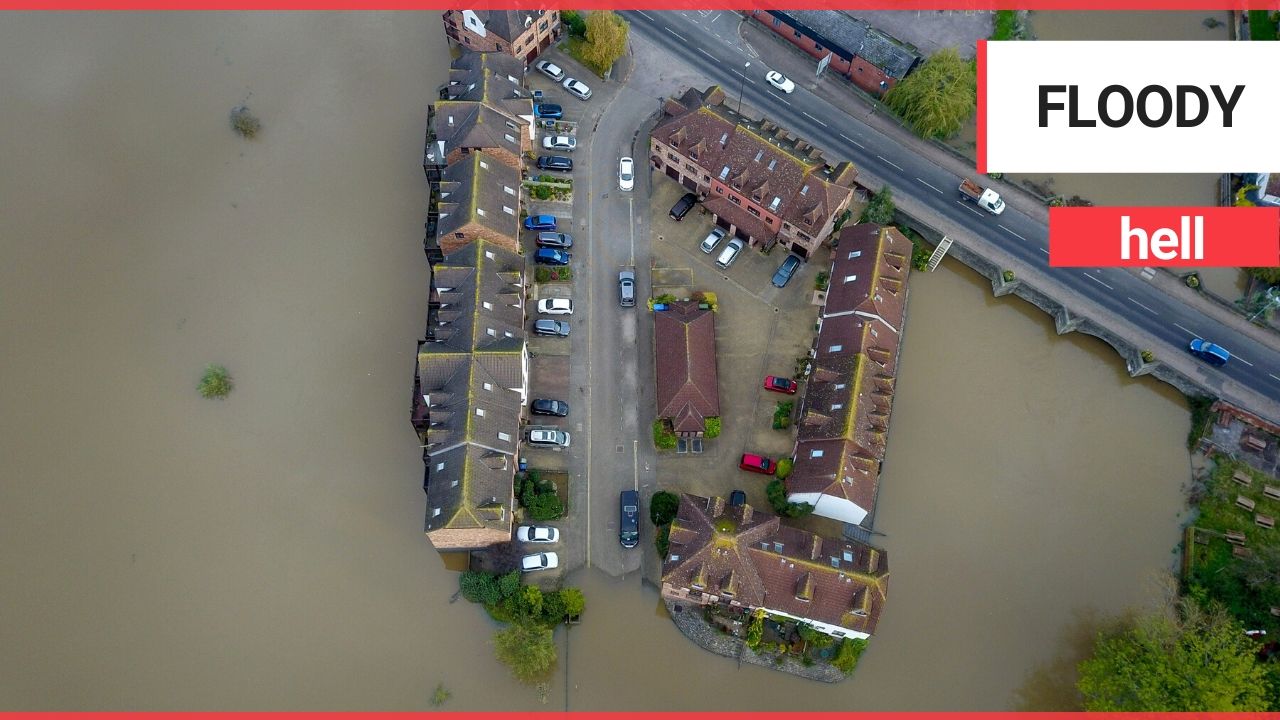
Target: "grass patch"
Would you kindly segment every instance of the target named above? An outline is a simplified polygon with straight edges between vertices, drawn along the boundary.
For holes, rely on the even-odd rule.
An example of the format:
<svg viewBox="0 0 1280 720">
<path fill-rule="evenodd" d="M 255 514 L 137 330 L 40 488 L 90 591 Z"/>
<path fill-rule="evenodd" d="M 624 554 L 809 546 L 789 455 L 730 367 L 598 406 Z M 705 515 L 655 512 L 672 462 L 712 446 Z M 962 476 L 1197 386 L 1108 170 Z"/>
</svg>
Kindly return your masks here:
<svg viewBox="0 0 1280 720">
<path fill-rule="evenodd" d="M 1251 40 L 1273 41 L 1277 39 L 1277 22 L 1271 19 L 1270 10 L 1250 10 L 1248 14 Z"/>
<path fill-rule="evenodd" d="M 1191 416 L 1191 425 L 1188 436 L 1187 445 L 1189 450 L 1193 449 L 1206 431 L 1211 420 L 1211 407 L 1215 399 L 1205 396 L 1188 396 L 1187 400 Z"/>
<path fill-rule="evenodd" d="M 676 448 L 677 443 L 677 439 L 673 431 L 669 428 L 667 423 L 663 419 L 658 419 L 653 422 L 652 431 L 654 444 L 659 449 L 667 450 Z"/>
<path fill-rule="evenodd" d="M 711 439 L 719 437 L 721 433 L 721 417 L 704 418 L 704 438 Z"/>
</svg>

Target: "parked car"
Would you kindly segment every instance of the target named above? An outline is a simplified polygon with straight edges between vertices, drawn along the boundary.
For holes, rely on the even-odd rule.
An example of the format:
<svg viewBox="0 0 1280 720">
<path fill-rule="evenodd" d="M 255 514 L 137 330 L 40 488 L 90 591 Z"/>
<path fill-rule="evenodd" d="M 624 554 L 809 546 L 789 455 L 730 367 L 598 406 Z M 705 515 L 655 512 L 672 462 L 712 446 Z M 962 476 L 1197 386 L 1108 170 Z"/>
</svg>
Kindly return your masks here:
<svg viewBox="0 0 1280 720">
<path fill-rule="evenodd" d="M 727 269 L 734 261 L 738 256 L 745 245 L 744 241 L 738 238 L 733 238 L 724 249 L 716 261 L 716 265 L 723 269 Z"/>
<path fill-rule="evenodd" d="M 531 446 L 542 447 L 555 447 L 566 448 L 570 446 L 571 440 L 569 433 L 554 427 L 542 427 L 529 430 L 528 437 L 528 442 Z"/>
<path fill-rule="evenodd" d="M 574 137 L 561 135 L 550 135 L 543 138 L 543 145 L 544 149 L 572 152 L 576 149 L 576 140 Z"/>
<path fill-rule="evenodd" d="M 559 320 L 549 319 L 539 319 L 534 322 L 533 328 L 535 335 L 559 337 L 568 337 L 570 334 L 570 326 L 568 322 Z"/>
<path fill-rule="evenodd" d="M 534 255 L 534 261 L 538 264 L 564 266 L 569 264 L 571 259 L 571 253 L 556 249 L 543 247 L 537 250 Z"/>
<path fill-rule="evenodd" d="M 542 60 L 535 64 L 536 69 L 543 73 L 555 81 L 560 82 L 565 76 L 565 71 L 558 66 L 546 60 Z"/>
<path fill-rule="evenodd" d="M 569 406 L 564 402 L 560 400 L 550 399 L 533 399 L 530 405 L 531 413 L 535 415 L 541 415 L 561 417 L 567 417 L 569 410 Z"/>
<path fill-rule="evenodd" d="M 628 270 L 619 271 L 619 298 L 620 306 L 625 307 L 633 307 L 635 304 L 635 275 L 634 271 Z"/>
<path fill-rule="evenodd" d="M 556 315 L 573 315 L 573 303 L 571 299 L 567 298 L 543 298 L 538 301 L 537 308 L 539 314 Z"/>
<path fill-rule="evenodd" d="M 529 572 L 546 569 L 553 569 L 558 567 L 558 555 L 554 552 L 545 552 L 524 556 L 521 561 L 521 570 L 524 572 Z"/>
<path fill-rule="evenodd" d="M 730 495 L 728 503 L 730 507 L 738 507 L 746 504 L 746 495 L 744 491 L 740 490 L 733 490 Z"/>
<path fill-rule="evenodd" d="M 800 258 L 793 254 L 789 254 L 783 261 L 773 276 L 772 283 L 775 287 L 782 288 L 787 284 L 796 271 L 801 262 Z"/>
<path fill-rule="evenodd" d="M 712 229 L 705 239 L 701 242 L 700 249 L 705 253 L 710 253 L 716 248 L 720 241 L 726 234 L 726 230 L 717 226 Z"/>
<path fill-rule="evenodd" d="M 697 200 L 697 195 L 691 192 L 683 195 L 673 206 L 670 211 L 669 215 L 672 220 L 679 221 L 683 219 L 692 208 Z"/>
<path fill-rule="evenodd" d="M 1196 338 L 1191 341 L 1188 347 L 1189 351 L 1194 355 L 1212 365 L 1219 366 L 1225 365 L 1230 359 L 1230 353 L 1222 347 L 1201 338 Z"/>
<path fill-rule="evenodd" d="M 533 215 L 525 218 L 523 225 L 526 230 L 530 230 L 543 231 L 541 230 L 554 231 L 557 227 L 557 217 L 550 215 Z"/>
<path fill-rule="evenodd" d="M 573 170 L 573 162 L 571 158 L 565 156 L 549 155 L 539 156 L 536 162 L 537 169 L 555 171 L 568 172 Z"/>
<path fill-rule="evenodd" d="M 562 84 L 565 90 L 582 100 L 587 100 L 591 97 L 592 92 L 586 84 L 571 77 L 564 80 Z"/>
<path fill-rule="evenodd" d="M 559 539 L 559 532 L 557 528 L 545 526 L 520 526 L 517 531 L 517 538 L 520 542 L 531 543 L 556 543 Z"/>
<path fill-rule="evenodd" d="M 748 453 L 744 453 L 741 457 L 739 465 L 740 469 L 765 474 L 773 474 L 776 468 L 776 464 L 772 459 L 757 455 Z"/>
<path fill-rule="evenodd" d="M 632 548 L 637 546 L 639 541 L 639 514 L 640 500 L 639 493 L 634 490 L 623 490 L 620 494 L 620 513 L 619 536 L 621 545 L 625 548 Z"/>
<path fill-rule="evenodd" d="M 776 71 L 769 71 L 766 75 L 766 79 L 771 85 L 785 93 L 789 94 L 795 90 L 795 83 L 784 76 L 784 75 Z"/>
<path fill-rule="evenodd" d="M 539 232 L 536 238 L 536 244 L 540 247 L 545 247 L 565 249 L 571 248 L 573 244 L 573 240 L 572 236 L 566 233 L 550 232 Z"/>
<path fill-rule="evenodd" d="M 563 119 L 563 110 L 560 105 L 551 103 L 539 103 L 534 106 L 535 117 L 542 119 Z"/>
<path fill-rule="evenodd" d="M 620 159 L 619 166 L 619 186 L 622 191 L 632 191 L 634 187 L 634 158 L 625 156 Z"/>
<path fill-rule="evenodd" d="M 793 394 L 797 393 L 798 383 L 794 380 L 787 378 L 775 376 L 767 376 L 764 380 L 764 389 L 776 392 L 788 394 Z"/>
</svg>

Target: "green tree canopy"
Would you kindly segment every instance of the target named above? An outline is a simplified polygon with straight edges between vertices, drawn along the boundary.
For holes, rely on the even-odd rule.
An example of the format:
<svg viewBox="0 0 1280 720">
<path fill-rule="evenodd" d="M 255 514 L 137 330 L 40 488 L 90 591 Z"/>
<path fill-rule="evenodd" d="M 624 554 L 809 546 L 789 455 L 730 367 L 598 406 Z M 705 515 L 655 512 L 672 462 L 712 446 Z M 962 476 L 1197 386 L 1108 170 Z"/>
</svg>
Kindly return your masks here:
<svg viewBox="0 0 1280 720">
<path fill-rule="evenodd" d="M 893 200 L 891 186 L 885 185 L 880 192 L 874 194 L 863 211 L 859 219 L 859 223 L 874 223 L 880 225 L 888 225 L 892 223 L 896 207 Z"/>
<path fill-rule="evenodd" d="M 677 513 L 679 505 L 679 496 L 669 491 L 659 491 L 650 498 L 650 516 L 653 523 L 658 526 L 670 523 Z"/>
<path fill-rule="evenodd" d="M 887 105 L 907 122 L 916 133 L 924 137 L 944 138 L 954 134 L 976 109 L 976 71 L 974 66 L 960 57 L 955 49 L 949 48 L 937 52 L 922 63 L 920 67 L 888 91 L 884 98 Z"/>
<path fill-rule="evenodd" d="M 564 603 L 565 611 L 569 616 L 576 616 L 581 614 L 585 608 L 585 599 L 581 590 L 573 587 L 561 589 L 560 594 L 561 598 Z"/>
<path fill-rule="evenodd" d="M 1078 688 L 1084 697 L 1084 706 L 1088 711 L 1266 711 L 1271 688 L 1267 670 L 1256 658 L 1257 644 L 1244 635 L 1244 628 L 1217 604 L 1205 609 L 1186 597 L 1174 611 L 1161 612 L 1141 617 L 1129 628 L 1098 635 L 1092 657 L 1080 664 Z"/>
<path fill-rule="evenodd" d="M 1245 269 L 1248 274 L 1269 284 L 1280 284 L 1280 267 L 1250 267 Z"/>
<path fill-rule="evenodd" d="M 625 53 L 629 31 L 629 24 L 613 11 L 593 10 L 586 16 L 586 42 L 581 49 L 583 61 L 602 75 Z"/>
<path fill-rule="evenodd" d="M 517 622 L 497 632 L 494 637 L 495 652 L 497 659 L 509 667 L 514 676 L 523 683 L 532 684 L 545 680 L 551 673 L 554 668 L 557 656 L 552 630 L 540 624 L 529 622 Z"/>
</svg>

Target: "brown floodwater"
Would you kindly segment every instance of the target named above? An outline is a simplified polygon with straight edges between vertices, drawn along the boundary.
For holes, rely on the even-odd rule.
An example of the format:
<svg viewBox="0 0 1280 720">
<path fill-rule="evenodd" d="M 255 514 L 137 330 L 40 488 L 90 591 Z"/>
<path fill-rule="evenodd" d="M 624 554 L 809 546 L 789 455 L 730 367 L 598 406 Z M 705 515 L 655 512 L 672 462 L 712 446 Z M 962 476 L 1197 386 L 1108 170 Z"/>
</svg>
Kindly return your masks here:
<svg viewBox="0 0 1280 720">
<path fill-rule="evenodd" d="M 826 687 L 710 655 L 685 642 L 635 576 L 616 580 L 585 570 L 570 579 L 587 591 L 585 623 L 559 635 L 563 658 L 544 705 L 491 658 L 492 620 L 464 601 L 450 603 L 457 581 L 422 537 L 421 450 L 407 419 L 415 344 L 422 331 L 428 273 L 421 246 L 424 193 L 420 159 L 424 112 L 449 58 L 436 14 L 260 14 L 7 15 L 0 27 L 0 128 L 1 366 L 0 601 L 0 708 L 20 709 L 424 709 L 437 682 L 453 691 L 450 709 L 966 709 L 1014 707 L 1022 696 L 1062 699 L 1063 653 L 1078 645 L 1082 617 L 1117 612 L 1143 598 L 1149 575 L 1172 564 L 1186 468 L 1182 399 L 1154 381 L 1128 379 L 1114 353 L 1088 337 L 1057 338 L 1046 318 L 1018 300 L 991 298 L 989 285 L 954 263 L 916 278 L 876 526 L 894 559 L 891 599 L 878 634 L 852 681 Z M 230 367 L 238 386 L 225 402 L 201 400 L 194 383 L 209 361 Z M 263 119 L 264 132 L 252 143 L 231 134 L 226 113 L 244 101 Z"/>
</svg>

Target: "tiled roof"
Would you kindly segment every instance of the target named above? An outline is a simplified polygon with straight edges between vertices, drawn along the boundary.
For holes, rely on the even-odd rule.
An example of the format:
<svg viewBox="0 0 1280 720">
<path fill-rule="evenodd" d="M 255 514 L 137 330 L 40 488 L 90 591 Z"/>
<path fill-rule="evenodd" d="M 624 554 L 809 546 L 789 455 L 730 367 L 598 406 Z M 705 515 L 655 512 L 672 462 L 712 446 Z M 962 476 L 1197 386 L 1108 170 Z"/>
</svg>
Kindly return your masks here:
<svg viewBox="0 0 1280 720">
<path fill-rule="evenodd" d="M 508 115 L 510 120 L 519 120 L 518 124 L 527 125 L 527 118 L 532 116 L 532 93 L 523 87 L 525 65 L 523 61 L 505 53 L 465 51 L 452 62 L 449 74 L 449 81 L 444 90 L 449 100 L 483 103 Z"/>
<path fill-rule="evenodd" d="M 699 308 L 696 301 L 678 301 L 668 304 L 668 310 L 654 312 L 654 339 L 656 390 L 658 418 L 672 418 L 677 432 L 702 432 L 704 418 L 720 416 L 716 360 L 714 314 L 709 310 Z"/>
<path fill-rule="evenodd" d="M 528 128 L 515 118 L 484 103 L 452 100 L 438 100 L 435 105 L 435 133 L 437 140 L 444 142 L 446 156 L 456 149 L 502 149 L 517 155 L 521 153 L 520 135 Z"/>
<path fill-rule="evenodd" d="M 815 234 L 821 230 L 835 208 L 851 195 L 855 173 L 847 162 L 833 168 L 827 165 L 819 149 L 767 120 L 753 120 L 737 114 L 723 105 L 724 94 L 716 85 L 701 93 L 691 90 L 679 98 L 669 99 L 664 107 L 667 115 L 651 132 L 652 138 L 678 149 L 699 165 L 705 173 L 729 186 L 808 234 Z M 744 227 L 767 226 L 742 207 L 715 200 L 717 213 Z M 768 230 L 764 237 L 775 235 L 776 230 Z"/>
<path fill-rule="evenodd" d="M 512 455 L 499 453 L 474 444 L 463 444 L 427 459 L 427 508 L 425 528 L 428 533 L 441 529 L 493 529 L 510 532 L 512 488 L 515 461 Z"/>
<path fill-rule="evenodd" d="M 777 517 L 746 506 L 727 507 L 723 499 L 682 494 L 677 516 L 671 525 L 669 553 L 663 564 L 663 583 L 688 590 L 695 590 L 752 607 L 761 607 L 798 617 L 873 634 L 887 595 L 888 573 L 887 558 L 883 550 L 845 539 L 827 538 L 796 528 L 782 526 Z"/>
<path fill-rule="evenodd" d="M 437 228 L 438 236 L 446 236 L 474 221 L 509 238 L 517 238 L 519 233 L 518 196 L 520 189 L 520 175 L 518 171 L 483 152 L 472 152 L 446 167 L 439 185 L 441 196 L 437 206 L 441 215 Z"/>
<path fill-rule="evenodd" d="M 890 77 L 903 78 L 920 59 L 920 55 L 895 39 L 842 11 L 816 10 L 771 11 L 771 13 L 845 60 L 850 60 L 856 55 L 879 67 Z"/>
<path fill-rule="evenodd" d="M 486 10 L 474 9 L 471 10 L 484 25 L 486 32 L 494 33 L 509 43 L 513 41 L 527 30 L 530 24 L 536 21 L 540 15 L 541 11 L 501 10 Z"/>
<path fill-rule="evenodd" d="M 879 317 L 891 328 L 900 332 L 905 311 L 906 279 L 912 248 L 910 240 L 895 228 L 866 223 L 843 228 L 840 233 L 837 245 L 832 251 L 832 266 L 825 304 L 821 314 L 825 317 L 855 312 Z"/>
</svg>

